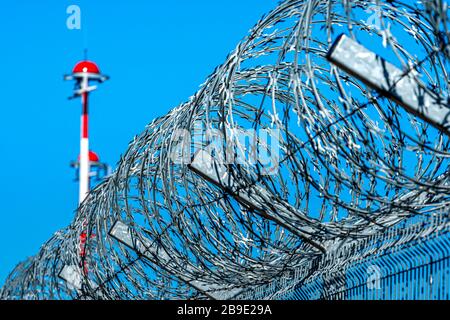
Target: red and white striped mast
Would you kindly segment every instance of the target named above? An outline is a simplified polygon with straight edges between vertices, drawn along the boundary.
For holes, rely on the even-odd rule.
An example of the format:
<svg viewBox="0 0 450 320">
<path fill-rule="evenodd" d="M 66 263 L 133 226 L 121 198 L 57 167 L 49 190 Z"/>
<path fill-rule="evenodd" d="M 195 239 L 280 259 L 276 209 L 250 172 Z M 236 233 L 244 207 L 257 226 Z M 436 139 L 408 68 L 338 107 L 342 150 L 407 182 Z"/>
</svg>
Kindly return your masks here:
<svg viewBox="0 0 450 320">
<path fill-rule="evenodd" d="M 88 194 L 90 189 L 91 163 L 92 162 L 98 161 L 98 158 L 94 153 L 89 150 L 88 113 L 89 105 L 88 101 L 89 93 L 97 89 L 97 85 L 91 85 L 92 82 L 101 83 L 109 79 L 107 76 L 101 74 L 97 65 L 91 61 L 84 60 L 76 64 L 71 75 L 65 76 L 65 80 L 76 80 L 73 98 L 81 97 L 82 105 L 81 123 L 80 150 L 79 162 L 78 166 L 79 172 L 79 203 L 81 204 Z"/>
<path fill-rule="evenodd" d="M 82 104 L 80 144 L 80 154 L 77 162 L 72 162 L 71 166 L 76 168 L 78 172 L 79 188 L 79 205 L 83 202 L 87 196 L 90 190 L 90 178 L 95 177 L 99 180 L 110 174 L 110 169 L 108 165 L 100 162 L 99 157 L 89 149 L 89 130 L 88 117 L 89 105 L 88 103 L 89 93 L 97 89 L 97 85 L 91 85 L 91 83 L 102 83 L 110 78 L 101 74 L 97 65 L 93 62 L 85 59 L 75 65 L 72 74 L 64 76 L 64 80 L 74 80 L 75 84 L 74 95 L 69 99 L 81 97 Z M 65 265 L 59 274 L 59 277 L 65 280 L 72 286 L 78 290 L 82 289 L 83 277 L 87 276 L 89 267 L 89 263 L 86 254 L 86 246 L 88 239 L 94 236 L 94 234 L 89 234 L 84 223 L 79 239 L 79 249 L 80 265 Z"/>
</svg>

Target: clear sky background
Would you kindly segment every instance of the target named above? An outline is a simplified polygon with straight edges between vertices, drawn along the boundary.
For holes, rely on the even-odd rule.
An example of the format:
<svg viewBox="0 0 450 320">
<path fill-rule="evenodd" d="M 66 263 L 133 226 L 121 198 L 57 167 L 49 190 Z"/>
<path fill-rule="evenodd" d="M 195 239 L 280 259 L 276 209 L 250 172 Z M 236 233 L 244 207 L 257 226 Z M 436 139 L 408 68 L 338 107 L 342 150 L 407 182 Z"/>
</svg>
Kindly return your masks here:
<svg viewBox="0 0 450 320">
<path fill-rule="evenodd" d="M 79 151 L 79 118 L 81 109 L 79 100 L 66 100 L 72 94 L 73 84 L 62 80 L 63 74 L 70 73 L 75 63 L 83 58 L 83 49 L 87 45 L 89 59 L 96 61 L 103 72 L 112 78 L 91 95 L 90 124 L 91 148 L 99 154 L 102 160 L 114 166 L 129 143 L 152 119 L 165 113 L 190 97 L 217 65 L 221 64 L 229 53 L 263 14 L 275 7 L 279 0 L 97 0 L 93 1 L 33 0 L 0 1 L 0 97 L 1 116 L 0 133 L 0 285 L 19 261 L 38 252 L 39 248 L 54 232 L 70 223 L 77 205 L 78 185 L 73 181 L 75 172 L 69 167 L 70 161 L 75 160 Z M 66 8 L 73 4 L 81 7 L 81 30 L 69 30 L 66 26 Z"/>
</svg>

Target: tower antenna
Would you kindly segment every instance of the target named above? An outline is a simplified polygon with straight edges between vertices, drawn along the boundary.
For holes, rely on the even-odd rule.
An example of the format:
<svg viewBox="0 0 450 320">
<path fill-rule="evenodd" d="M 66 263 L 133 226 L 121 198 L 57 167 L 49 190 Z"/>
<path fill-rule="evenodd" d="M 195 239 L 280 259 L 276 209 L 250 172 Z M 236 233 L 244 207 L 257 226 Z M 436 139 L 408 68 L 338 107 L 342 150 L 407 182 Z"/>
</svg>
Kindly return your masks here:
<svg viewBox="0 0 450 320">
<path fill-rule="evenodd" d="M 97 83 L 101 83 L 109 79 L 109 77 L 101 74 L 99 68 L 94 62 L 86 60 L 87 54 L 87 49 L 85 49 L 85 60 L 78 63 L 74 68 L 71 75 L 65 75 L 65 80 L 75 80 L 76 84 L 74 94 L 71 98 L 76 98 L 80 97 L 82 102 L 81 128 L 80 147 L 80 154 L 78 162 L 75 162 L 74 167 L 78 168 L 79 190 L 79 204 L 83 202 L 90 190 L 90 178 L 94 173 L 90 171 L 101 165 L 97 155 L 89 150 L 88 119 L 88 101 L 89 93 L 97 89 L 97 85 L 92 85 L 93 82 Z"/>
</svg>

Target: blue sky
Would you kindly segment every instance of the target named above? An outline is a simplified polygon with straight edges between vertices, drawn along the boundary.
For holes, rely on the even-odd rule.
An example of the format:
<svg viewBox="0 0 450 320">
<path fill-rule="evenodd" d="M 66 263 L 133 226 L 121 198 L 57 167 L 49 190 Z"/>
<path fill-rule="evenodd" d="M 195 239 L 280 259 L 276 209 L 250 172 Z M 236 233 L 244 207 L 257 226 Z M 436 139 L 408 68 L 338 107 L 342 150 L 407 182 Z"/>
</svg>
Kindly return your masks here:
<svg viewBox="0 0 450 320">
<path fill-rule="evenodd" d="M 74 173 L 68 164 L 77 157 L 79 148 L 79 117 L 81 109 L 79 100 L 68 101 L 73 85 L 62 80 L 63 74 L 69 73 L 77 61 L 83 58 L 83 49 L 87 45 L 89 59 L 96 61 L 104 73 L 111 76 L 111 80 L 101 86 L 91 97 L 90 122 L 91 148 L 99 154 L 102 160 L 114 165 L 127 147 L 129 141 L 153 119 L 188 99 L 216 66 L 222 63 L 227 55 L 261 16 L 277 4 L 278 0 L 170 0 L 96 1 L 24 0 L 20 1 L 2 1 L 0 5 L 0 86 L 2 121 L 0 128 L 0 202 L 1 229 L 0 238 L 0 284 L 18 262 L 38 252 L 39 248 L 54 232 L 70 223 L 77 205 L 77 184 L 73 181 Z M 73 4 L 81 7 L 81 30 L 69 30 L 66 26 L 66 8 Z"/>
</svg>

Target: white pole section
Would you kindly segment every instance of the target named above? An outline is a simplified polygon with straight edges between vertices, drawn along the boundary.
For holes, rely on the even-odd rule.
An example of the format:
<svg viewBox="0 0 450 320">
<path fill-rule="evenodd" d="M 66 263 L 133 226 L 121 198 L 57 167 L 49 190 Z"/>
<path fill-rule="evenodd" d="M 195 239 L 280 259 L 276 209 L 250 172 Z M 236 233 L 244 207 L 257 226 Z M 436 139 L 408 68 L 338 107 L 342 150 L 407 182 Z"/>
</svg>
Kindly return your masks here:
<svg viewBox="0 0 450 320">
<path fill-rule="evenodd" d="M 80 146 L 79 181 L 79 203 L 81 204 L 84 200 L 89 192 L 90 186 L 90 181 L 89 174 L 90 170 L 89 155 L 89 149 L 88 126 L 88 94 L 87 90 L 88 86 L 88 79 L 89 78 L 85 77 L 82 82 L 81 86 L 82 96 L 82 109 L 83 107 L 81 118 L 81 133 Z"/>
</svg>

